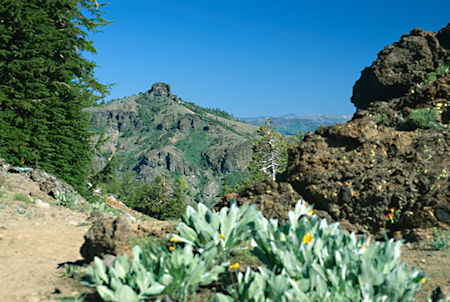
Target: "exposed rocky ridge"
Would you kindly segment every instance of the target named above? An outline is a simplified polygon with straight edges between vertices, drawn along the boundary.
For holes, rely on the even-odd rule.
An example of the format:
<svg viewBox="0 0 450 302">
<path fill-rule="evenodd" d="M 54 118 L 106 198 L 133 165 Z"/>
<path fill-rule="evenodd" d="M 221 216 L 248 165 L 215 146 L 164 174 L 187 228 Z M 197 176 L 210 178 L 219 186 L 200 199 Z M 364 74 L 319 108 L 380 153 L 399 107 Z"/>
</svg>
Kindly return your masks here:
<svg viewBox="0 0 450 302">
<path fill-rule="evenodd" d="M 438 75 L 436 80 L 426 81 L 427 73 L 433 72 L 449 55 L 449 24 L 437 34 L 416 29 L 379 53 L 375 62 L 363 71 L 361 77 L 355 84 L 352 101 L 358 109 L 350 122 L 329 127 L 323 126 L 314 133 L 308 133 L 300 144 L 290 149 L 287 169 L 277 181 L 286 182 L 307 201 L 314 204 L 317 209 L 327 212 L 330 219 L 352 223 L 359 231 L 380 235 L 387 229 L 394 231 L 400 230 L 403 235 L 420 239 L 415 229 L 437 226 L 450 227 L 450 197 L 449 183 L 450 173 L 449 89 L 450 73 Z M 436 126 L 429 128 L 421 128 L 410 123 L 408 116 L 415 109 L 432 108 L 437 114 Z M 388 216 L 391 207 L 400 211 L 393 224 Z M 268 195 L 260 190 L 258 197 L 253 197 L 251 202 L 258 203 Z M 246 199 L 251 188 L 241 193 L 236 199 Z"/>
<path fill-rule="evenodd" d="M 109 138 L 95 158 L 93 165 L 95 172 L 105 166 L 109 159 L 114 155 L 120 159 L 122 172 L 129 170 L 134 171 L 140 179 L 150 183 L 157 175 L 164 173 L 171 173 L 180 174 L 184 176 L 194 197 L 197 201 L 217 201 L 221 187 L 224 185 L 226 174 L 240 172 L 247 167 L 251 157 L 251 142 L 256 134 L 257 127 L 215 115 L 204 108 L 198 107 L 191 103 L 187 104 L 179 98 L 173 95 L 168 84 L 162 83 L 155 83 L 147 92 L 117 101 L 113 101 L 102 107 L 96 107 L 87 109 L 92 115 L 92 126 L 94 131 L 105 130 L 105 136 Z"/>
</svg>

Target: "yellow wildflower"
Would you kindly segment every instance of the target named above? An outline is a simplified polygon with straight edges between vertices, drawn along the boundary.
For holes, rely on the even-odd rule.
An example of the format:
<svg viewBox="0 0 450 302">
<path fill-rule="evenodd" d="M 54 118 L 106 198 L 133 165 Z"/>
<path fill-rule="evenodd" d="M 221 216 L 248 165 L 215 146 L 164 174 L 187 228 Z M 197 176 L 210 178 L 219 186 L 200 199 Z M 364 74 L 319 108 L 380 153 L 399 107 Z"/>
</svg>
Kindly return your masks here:
<svg viewBox="0 0 450 302">
<path fill-rule="evenodd" d="M 229 269 L 235 269 L 239 268 L 239 263 L 237 262 L 229 266 Z"/>
<path fill-rule="evenodd" d="M 303 236 L 303 241 L 306 245 L 307 244 L 314 240 L 314 239 L 310 232 L 309 232 Z"/>
<path fill-rule="evenodd" d="M 223 239 L 225 238 L 225 234 L 220 234 L 219 237 Z"/>
<path fill-rule="evenodd" d="M 420 282 L 424 284 L 426 283 L 426 279 L 425 278 L 421 278 Z"/>
<path fill-rule="evenodd" d="M 315 213 L 314 209 L 313 209 L 309 211 L 309 216 L 311 216 Z"/>
<path fill-rule="evenodd" d="M 365 245 L 366 244 L 362 244 L 361 249 L 363 251 L 365 251 L 367 249 Z"/>
<path fill-rule="evenodd" d="M 180 241 L 179 238 L 176 237 L 172 237 L 170 240 L 170 242 L 173 242 L 178 243 Z"/>
<path fill-rule="evenodd" d="M 172 251 L 176 250 L 175 249 L 175 247 L 173 246 L 169 246 L 169 250 Z"/>
</svg>

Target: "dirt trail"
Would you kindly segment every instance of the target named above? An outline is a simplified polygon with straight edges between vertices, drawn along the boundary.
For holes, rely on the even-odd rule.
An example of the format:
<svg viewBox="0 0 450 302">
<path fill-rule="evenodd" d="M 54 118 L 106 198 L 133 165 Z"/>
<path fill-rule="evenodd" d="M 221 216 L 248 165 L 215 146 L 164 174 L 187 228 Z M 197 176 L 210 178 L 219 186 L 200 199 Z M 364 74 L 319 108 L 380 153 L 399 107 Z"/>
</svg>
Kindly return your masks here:
<svg viewBox="0 0 450 302">
<path fill-rule="evenodd" d="M 65 269 L 58 267 L 67 262 L 74 262 L 81 259 L 79 250 L 83 242 L 83 237 L 89 227 L 86 223 L 86 214 L 52 204 L 48 207 L 37 206 L 31 197 L 38 193 L 32 183 L 28 183 L 19 177 L 15 176 L 2 181 L 0 192 L 0 301 L 56 301 L 57 297 L 77 296 L 77 283 L 63 276 Z M 53 200 L 45 200 L 49 203 Z"/>
</svg>

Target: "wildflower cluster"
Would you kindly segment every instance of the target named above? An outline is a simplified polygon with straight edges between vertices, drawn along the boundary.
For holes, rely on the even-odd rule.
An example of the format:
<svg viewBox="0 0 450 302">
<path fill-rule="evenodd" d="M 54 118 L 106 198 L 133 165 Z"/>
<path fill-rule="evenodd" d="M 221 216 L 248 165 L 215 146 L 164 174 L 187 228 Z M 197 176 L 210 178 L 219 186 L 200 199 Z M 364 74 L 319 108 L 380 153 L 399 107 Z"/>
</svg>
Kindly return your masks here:
<svg viewBox="0 0 450 302">
<path fill-rule="evenodd" d="M 399 221 L 401 213 L 401 210 L 399 209 L 395 210 L 395 208 L 390 208 L 388 213 L 387 215 L 391 222 L 393 224 Z"/>
<path fill-rule="evenodd" d="M 105 301 L 143 301 L 148 299 L 185 301 L 202 286 L 207 286 L 220 279 L 218 292 L 212 299 L 217 302 L 238 301 L 411 301 L 426 279 L 424 273 L 413 268 L 409 272 L 406 265 L 400 265 L 400 242 L 371 243 L 369 238 L 357 238 L 340 230 L 337 223 L 330 225 L 324 220 L 319 219 L 311 207 L 300 200 L 293 211 L 288 212 L 288 220 L 282 221 L 267 219 L 253 206 L 238 207 L 234 204 L 217 212 L 201 204 L 195 209 L 188 207 L 182 223 L 177 226 L 178 234 L 168 236 L 168 247 L 152 246 L 143 251 L 137 245 L 134 250 L 134 257 L 131 261 L 125 256 L 118 256 L 110 268 L 104 266 L 100 259 L 96 257 L 94 267 L 87 270 L 87 285 L 94 287 Z M 248 267 L 243 272 L 242 264 L 233 257 L 240 249 L 246 249 L 263 264 L 257 267 Z M 392 208 L 389 213 L 394 217 L 400 213 Z"/>
</svg>

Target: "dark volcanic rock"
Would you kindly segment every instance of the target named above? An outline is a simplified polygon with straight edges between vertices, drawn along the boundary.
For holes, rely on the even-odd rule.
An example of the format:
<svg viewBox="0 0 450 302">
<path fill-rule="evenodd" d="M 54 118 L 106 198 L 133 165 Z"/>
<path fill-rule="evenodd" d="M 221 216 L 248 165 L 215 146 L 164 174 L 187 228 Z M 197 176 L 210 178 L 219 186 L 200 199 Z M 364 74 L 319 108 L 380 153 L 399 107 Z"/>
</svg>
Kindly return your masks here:
<svg viewBox="0 0 450 302">
<path fill-rule="evenodd" d="M 450 146 L 449 116 L 450 73 L 438 74 L 436 80 L 424 81 L 426 74 L 434 70 L 449 53 L 448 46 L 448 25 L 437 34 L 414 30 L 399 41 L 381 51 L 376 61 L 364 71 L 355 85 L 352 101 L 358 109 L 350 122 L 329 127 L 321 127 L 314 134 L 308 133 L 300 144 L 289 150 L 288 168 L 279 180 L 290 184 L 308 203 L 314 203 L 316 208 L 327 212 L 333 220 L 349 222 L 362 231 L 380 235 L 386 229 L 403 234 L 415 234 L 414 229 L 431 227 L 444 224 L 449 225 L 448 219 L 450 204 L 449 180 L 450 176 Z M 433 122 L 433 127 L 420 127 L 411 123 L 408 118 L 412 111 L 425 108 L 434 110 L 437 120 Z M 390 207 L 400 211 L 392 224 L 388 216 Z"/>
<path fill-rule="evenodd" d="M 413 29 L 409 35 L 403 35 L 400 40 L 392 45 L 386 47 L 378 54 L 378 58 L 373 62 L 371 66 L 364 69 L 359 80 L 355 84 L 351 100 L 357 108 L 367 108 L 371 102 L 378 101 L 385 101 L 405 95 L 418 84 L 422 82 L 428 73 L 434 71 L 450 53 L 449 48 L 449 24 L 437 34 L 430 32 L 426 32 L 420 29 Z"/>
<path fill-rule="evenodd" d="M 112 255 L 130 254 L 131 250 L 130 239 L 135 238 L 143 237 L 145 233 L 144 232 L 133 227 L 126 218 L 121 216 L 122 217 L 102 217 L 94 221 L 93 225 L 88 231 L 84 237 L 85 241 L 81 248 L 80 252 L 87 262 L 91 262 L 95 256 L 101 256 L 109 254 Z"/>
<path fill-rule="evenodd" d="M 438 32 L 436 36 L 439 42 L 444 48 L 449 49 L 450 49 L 450 22 L 449 24 L 440 30 Z"/>
<path fill-rule="evenodd" d="M 289 166 L 282 179 L 289 182 L 308 202 L 314 203 L 317 208 L 326 211 L 336 220 L 346 219 L 358 226 L 361 230 L 376 233 L 387 228 L 409 228 L 434 226 L 437 222 L 435 216 L 431 213 L 439 203 L 448 203 L 450 196 L 448 182 L 450 133 L 446 130 L 440 131 L 419 129 L 409 132 L 395 130 L 385 126 L 377 127 L 372 117 L 366 117 L 344 124 L 320 128 L 315 135 L 307 135 L 302 143 L 297 147 L 289 150 Z M 391 207 L 402 210 L 400 220 L 393 226 L 387 216 L 388 211 Z"/>
<path fill-rule="evenodd" d="M 175 100 L 177 99 L 177 96 L 172 94 L 172 93 L 170 90 L 170 85 L 162 82 L 157 82 L 152 85 L 151 89 L 146 92 L 151 96 L 155 96 L 157 97 L 161 96 L 165 96 Z"/>
<path fill-rule="evenodd" d="M 263 213 L 263 215 L 269 218 L 274 218 L 287 219 L 288 211 L 294 208 L 297 201 L 302 197 L 295 191 L 294 191 L 289 183 L 278 183 L 268 179 L 251 185 L 238 195 L 226 195 L 224 199 L 220 203 L 215 206 L 217 210 L 225 206 L 229 206 L 231 200 L 235 199 L 238 205 L 249 204 L 256 204 L 257 208 Z"/>
</svg>

